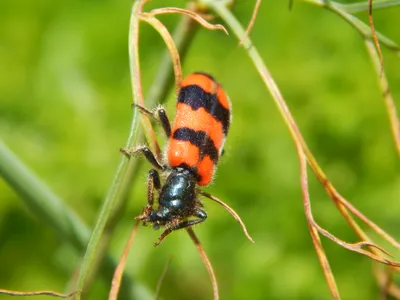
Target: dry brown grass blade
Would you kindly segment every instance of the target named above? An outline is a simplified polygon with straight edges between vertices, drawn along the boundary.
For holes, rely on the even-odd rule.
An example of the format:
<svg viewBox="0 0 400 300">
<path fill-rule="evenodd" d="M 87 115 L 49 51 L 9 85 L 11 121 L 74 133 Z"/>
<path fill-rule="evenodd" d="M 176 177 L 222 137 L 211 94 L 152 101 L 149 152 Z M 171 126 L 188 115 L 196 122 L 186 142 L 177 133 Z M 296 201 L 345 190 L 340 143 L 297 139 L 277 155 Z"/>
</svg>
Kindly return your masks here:
<svg viewBox="0 0 400 300">
<path fill-rule="evenodd" d="M 296 145 L 298 142 L 307 158 L 309 165 L 318 179 L 325 189 L 327 193 L 338 207 L 340 212 L 348 222 L 351 227 L 360 238 L 366 242 L 370 242 L 368 237 L 363 230 L 359 227 L 348 213 L 346 208 L 341 201 L 343 197 L 337 193 L 333 186 L 329 181 L 312 154 L 303 138 L 299 129 L 290 111 L 279 90 L 266 67 L 260 65 L 261 70 L 260 71 L 262 77 L 265 81 L 273 96 L 288 126 Z M 399 263 L 391 261 L 379 256 L 375 249 L 372 249 L 371 252 L 366 251 L 353 246 L 347 243 L 342 243 L 341 245 L 348 249 L 365 255 L 373 259 L 392 266 L 399 266 Z M 370 227 L 377 232 L 377 234 L 381 236 L 390 242 L 395 240 L 388 234 L 377 226 Z M 325 235 L 328 231 L 320 230 L 320 232 Z M 255 50 L 251 48 L 247 50 L 251 52 Z M 334 242 L 339 241 L 339 239 L 332 239 Z M 367 225 L 373 224 L 371 220 Z M 359 216 L 361 213 L 357 211 Z M 329 237 L 331 236 L 327 235 L 325 236 Z"/>
<path fill-rule="evenodd" d="M 182 75 L 180 59 L 179 54 L 172 37 L 167 28 L 158 20 L 148 13 L 142 13 L 140 17 L 141 21 L 145 21 L 154 27 L 159 33 L 163 39 L 170 53 L 173 65 L 176 80 L 175 83 L 175 89 L 176 97 L 178 96 L 182 79 Z"/>
<path fill-rule="evenodd" d="M 257 0 L 254 8 L 253 11 L 251 19 L 246 29 L 244 34 L 239 43 L 239 46 L 243 45 L 244 40 L 248 37 L 250 32 L 253 27 L 261 4 L 261 0 Z"/>
<path fill-rule="evenodd" d="M 140 221 L 136 220 L 135 224 L 131 232 L 131 233 L 124 250 L 114 274 L 109 295 L 109 300 L 115 300 L 117 299 L 122 277 L 124 270 L 127 258 L 128 255 L 132 244 L 136 235 L 137 231 Z"/>
<path fill-rule="evenodd" d="M 315 227 L 313 222 L 309 222 L 309 220 L 307 217 L 307 222 L 315 249 L 322 268 L 330 291 L 334 299 L 340 299 L 340 295 L 338 290 L 334 276 L 331 269 L 320 239 L 319 236 L 318 231 Z M 311 212 L 311 207 L 308 186 L 307 163 L 306 158 L 300 144 L 296 142 L 296 149 L 299 157 L 300 169 L 301 189 L 302 187 L 303 204 L 305 209 L 306 215 Z"/>
<path fill-rule="evenodd" d="M 400 262 L 393 261 L 385 258 L 381 256 L 375 251 L 373 249 L 379 250 L 381 252 L 387 255 L 391 256 L 387 251 L 378 245 L 368 241 L 359 242 L 355 243 L 348 243 L 336 237 L 330 233 L 326 230 L 322 228 L 313 220 L 311 215 L 311 219 L 307 221 L 312 224 L 318 231 L 320 233 L 334 242 L 339 245 L 349 250 L 366 256 L 374 260 L 382 263 L 388 265 L 396 267 L 400 267 Z M 363 249 L 364 246 L 371 250 L 371 252 Z"/>
<path fill-rule="evenodd" d="M 212 283 L 213 291 L 213 300 L 219 300 L 219 295 L 218 286 L 215 274 L 213 270 L 212 265 L 205 252 L 201 244 L 201 243 L 195 234 L 191 226 L 186 229 L 188 233 L 195 245 L 200 254 L 209 274 Z"/>
<path fill-rule="evenodd" d="M 288 118 L 292 120 L 290 120 L 290 127 L 293 129 L 294 139 L 299 141 L 301 144 L 310 166 L 318 180 L 322 185 L 329 196 L 335 203 L 339 210 L 355 233 L 358 235 L 361 240 L 368 241 L 370 240 L 368 236 L 357 224 L 353 219 L 349 213 L 346 207 L 351 208 L 352 213 L 361 219 L 365 224 L 369 226 L 379 235 L 393 245 L 397 247 L 399 246 L 399 243 L 382 229 L 366 217 L 347 201 L 338 193 L 331 183 L 327 178 L 325 174 L 320 167 L 309 149 L 300 132 L 292 116 L 288 114 Z M 284 110 L 290 113 L 285 103 L 281 104 L 287 108 Z"/>
<path fill-rule="evenodd" d="M 328 287 L 332 295 L 333 299 L 339 300 L 340 299 L 340 295 L 330 266 L 321 242 L 318 232 L 312 225 L 308 224 L 313 243 L 315 249 L 322 268 L 323 270 L 324 275 L 328 285 Z"/>
<path fill-rule="evenodd" d="M 312 215 L 310 203 L 307 207 L 305 204 L 306 212 L 306 216 L 309 223 L 312 223 L 315 228 L 323 235 L 339 245 L 351 251 L 357 252 L 366 256 L 370 257 L 372 259 L 387 265 L 398 267 L 400 263 L 389 260 L 381 256 L 381 252 L 385 254 L 390 255 L 388 252 L 381 247 L 371 242 L 369 238 L 348 213 L 346 209 L 341 200 L 344 200 L 336 191 L 327 179 L 323 181 L 324 183 L 324 187 L 331 198 L 338 207 L 341 213 L 346 219 L 353 230 L 363 241 L 361 242 L 351 244 L 343 241 L 330 233 L 326 230 L 320 227 L 314 220 Z M 372 251 L 367 251 L 361 248 L 363 247 L 367 247 Z M 361 213 L 353 207 L 356 212 Z M 381 231 L 387 235 L 382 229 Z"/>
<path fill-rule="evenodd" d="M 167 7 L 163 8 L 155 9 L 146 14 L 150 16 L 154 16 L 162 14 L 170 14 L 177 13 L 186 15 L 190 17 L 196 21 L 204 27 L 210 30 L 220 30 L 224 32 L 228 35 L 229 34 L 225 27 L 223 25 L 219 24 L 212 24 L 206 21 L 202 16 L 195 12 L 186 9 L 171 7 Z"/>
<path fill-rule="evenodd" d="M 138 44 L 139 46 L 139 26 L 135 26 L 131 25 L 130 31 L 129 44 L 129 56 L 131 72 L 131 86 L 136 88 L 132 89 L 133 93 L 133 97 L 141 106 L 145 106 L 141 82 L 140 68 L 139 53 Z M 151 147 L 155 154 L 157 158 L 161 158 L 161 150 L 156 140 L 156 135 L 151 125 L 149 117 L 143 114 L 141 116 L 141 121 L 145 134 L 147 140 L 153 142 Z M 148 1 L 143 1 L 139 2 L 138 6 L 137 15 L 135 15 L 135 18 L 140 16 L 142 12 L 143 7 Z M 133 72 L 132 68 L 138 69 Z"/>
<path fill-rule="evenodd" d="M 383 70 L 383 56 L 380 45 L 379 40 L 376 33 L 373 19 L 372 12 L 373 4 L 373 0 L 368 0 L 368 17 L 372 35 L 376 48 L 379 54 L 380 60 L 380 76 L 382 76 Z"/>
<path fill-rule="evenodd" d="M 255 243 L 251 236 L 250 236 L 244 223 L 241 219 L 239 215 L 229 206 L 221 200 L 218 198 L 214 196 L 203 191 L 199 190 L 198 192 L 202 195 L 218 203 L 219 204 L 230 213 L 233 218 L 240 224 L 244 233 L 250 242 Z"/>
<path fill-rule="evenodd" d="M 2 294 L 12 296 L 39 296 L 39 295 L 55 297 L 60 298 L 69 298 L 82 291 L 75 291 L 69 294 L 63 294 L 51 291 L 40 291 L 26 292 L 16 291 L 10 290 L 0 289 L 0 294 Z"/>
<path fill-rule="evenodd" d="M 303 160 L 303 154 L 305 155 L 309 164 L 315 175 L 327 193 L 334 202 L 354 232 L 365 242 L 371 242 L 366 234 L 357 224 L 349 213 L 344 205 L 339 201 L 337 197 L 334 197 L 334 193 L 338 194 L 329 181 L 309 149 L 307 144 L 304 139 L 279 89 L 264 62 L 257 50 L 256 47 L 251 47 L 252 43 L 248 36 L 244 42 L 244 47 L 255 66 L 270 93 L 282 116 L 296 145 L 302 151 L 298 151 L 301 156 L 301 160 Z M 223 5 L 217 2 L 209 0 L 205 2 L 216 11 L 219 16 L 226 22 L 239 40 L 244 36 L 244 30 L 233 14 Z M 375 254 L 368 254 L 379 256 L 384 263 L 389 263 L 376 248 L 369 248 Z M 383 230 L 376 232 L 386 239 L 388 234 L 382 235 Z M 309 225 L 315 230 L 318 230 L 313 226 Z M 314 238 L 319 233 L 315 233 Z M 306 202 L 304 207 L 307 209 Z"/>
<path fill-rule="evenodd" d="M 398 154 L 400 157 L 400 123 L 397 110 L 395 104 L 393 97 L 391 93 L 384 69 L 382 69 L 379 78 L 379 84 L 382 92 L 386 108 L 391 126 L 391 130 Z M 371 58 L 375 70 L 379 75 L 381 65 L 378 56 L 376 49 L 371 41 L 365 38 L 365 44 L 368 52 Z"/>
<path fill-rule="evenodd" d="M 369 219 L 363 214 L 359 211 L 350 203 L 346 200 L 339 194 L 335 191 L 334 197 L 346 208 L 353 214 L 357 217 L 373 230 L 379 235 L 382 237 L 395 247 L 399 249 L 400 249 L 400 243 L 398 242 L 392 237 L 384 231 L 377 225 Z"/>
<path fill-rule="evenodd" d="M 154 299 L 157 300 L 159 298 L 161 287 L 163 283 L 167 273 L 172 260 L 172 255 L 168 260 L 159 279 L 157 285 Z"/>
</svg>

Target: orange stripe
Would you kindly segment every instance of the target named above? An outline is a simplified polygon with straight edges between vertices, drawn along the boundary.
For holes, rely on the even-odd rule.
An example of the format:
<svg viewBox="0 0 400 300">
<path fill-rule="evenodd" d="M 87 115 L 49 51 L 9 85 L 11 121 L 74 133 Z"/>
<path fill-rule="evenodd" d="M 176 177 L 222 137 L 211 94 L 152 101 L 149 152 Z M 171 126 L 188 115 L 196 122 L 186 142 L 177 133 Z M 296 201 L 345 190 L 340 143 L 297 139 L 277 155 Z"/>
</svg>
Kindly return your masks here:
<svg viewBox="0 0 400 300">
<path fill-rule="evenodd" d="M 189 167 L 193 167 L 197 165 L 200 159 L 199 154 L 199 149 L 194 145 L 193 145 L 188 141 L 179 141 L 181 140 L 170 139 L 167 151 L 169 165 L 172 167 L 176 167 L 183 163 L 187 164 Z"/>
<path fill-rule="evenodd" d="M 201 179 L 198 183 L 199 185 L 204 186 L 208 185 L 211 182 L 214 171 L 214 164 L 212 160 L 211 160 L 209 156 L 205 156 L 198 165 L 198 173 L 201 177 Z"/>
<path fill-rule="evenodd" d="M 217 89 L 217 83 L 205 75 L 201 74 L 198 74 L 194 73 L 196 74 L 191 74 L 189 75 L 182 81 L 181 86 L 182 88 L 188 86 L 192 85 L 196 85 L 200 87 L 206 92 L 211 94 L 215 94 Z"/>
<path fill-rule="evenodd" d="M 222 106 L 229 110 L 230 110 L 230 102 L 229 98 L 221 87 L 222 86 L 218 86 L 217 94 L 217 98 L 219 102 L 220 102 Z"/>
<path fill-rule="evenodd" d="M 214 143 L 215 146 L 219 151 L 223 143 L 225 137 L 223 133 L 222 127 L 222 123 L 218 121 L 202 107 L 197 110 L 193 110 L 190 106 L 183 103 L 177 103 L 177 111 L 172 131 L 173 132 L 179 128 L 187 127 L 196 131 L 205 131 Z"/>
</svg>

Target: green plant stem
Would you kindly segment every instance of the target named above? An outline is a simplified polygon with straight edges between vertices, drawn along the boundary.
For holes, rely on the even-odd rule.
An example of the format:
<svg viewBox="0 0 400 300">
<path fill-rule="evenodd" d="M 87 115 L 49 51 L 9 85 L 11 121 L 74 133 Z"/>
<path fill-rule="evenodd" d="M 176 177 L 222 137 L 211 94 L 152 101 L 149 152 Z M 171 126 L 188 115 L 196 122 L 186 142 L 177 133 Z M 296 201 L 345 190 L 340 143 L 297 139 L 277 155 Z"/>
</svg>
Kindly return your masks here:
<svg viewBox="0 0 400 300">
<path fill-rule="evenodd" d="M 34 174 L 12 153 L 2 141 L 0 141 L 0 174 L 11 187 L 21 196 L 20 198 L 29 209 L 36 217 L 55 231 L 59 235 L 62 242 L 69 243 L 79 254 L 84 250 L 90 237 L 90 230 L 75 213 Z M 127 275 L 123 279 L 121 295 L 124 299 L 132 299 L 142 297 L 151 293 L 143 287 L 131 281 Z M 112 274 L 116 266 L 115 262 L 110 256 L 106 255 L 102 266 L 100 270 L 103 277 L 107 282 L 111 282 Z"/>
<path fill-rule="evenodd" d="M 91 237 L 83 260 L 81 269 L 77 283 L 77 288 L 83 290 L 88 275 L 96 258 L 97 251 L 101 238 L 103 232 L 114 205 L 117 201 L 124 177 L 128 168 L 129 159 L 125 156 L 121 154 L 121 159 L 116 172 L 114 179 L 107 196 L 103 204 L 96 224 Z M 135 102 L 138 103 L 141 96 L 141 91 L 139 67 L 138 47 L 139 18 L 138 18 L 141 8 L 141 1 L 135 1 L 132 7 L 130 27 L 129 46 L 131 79 L 132 78 L 133 97 Z M 136 143 L 136 139 L 138 127 L 138 114 L 137 110 L 133 110 L 133 116 L 129 136 L 126 145 L 127 148 L 132 148 Z M 75 298 L 80 299 L 80 294 Z"/>
<path fill-rule="evenodd" d="M 70 208 L 66 206 L 62 200 L 55 194 L 42 182 L 8 149 L 4 143 L 0 141 L 0 174 L 17 193 L 21 195 L 21 199 L 29 209 L 38 219 L 51 226 L 63 240 L 68 242 L 80 251 L 85 247 L 90 235 L 90 231 Z"/>
<path fill-rule="evenodd" d="M 365 38 L 371 39 L 373 38 L 370 26 L 366 24 L 360 20 L 356 17 L 345 11 L 342 6 L 332 1 L 328 2 L 323 0 L 303 0 L 303 2 L 309 3 L 318 6 L 323 7 L 335 13 L 341 17 L 347 22 L 351 25 Z M 390 39 L 378 32 L 376 32 L 377 37 L 380 43 L 385 46 L 389 49 L 396 52 L 400 56 L 400 46 L 396 43 Z M 376 8 L 374 1 L 374 9 Z"/>
<path fill-rule="evenodd" d="M 369 4 L 368 2 L 364 2 L 354 3 L 345 4 L 334 2 L 333 1 L 333 5 L 348 13 L 357 13 L 368 12 L 368 8 Z M 373 2 L 373 6 L 374 10 L 388 8 L 400 5 L 400 0 L 374 0 Z"/>
</svg>

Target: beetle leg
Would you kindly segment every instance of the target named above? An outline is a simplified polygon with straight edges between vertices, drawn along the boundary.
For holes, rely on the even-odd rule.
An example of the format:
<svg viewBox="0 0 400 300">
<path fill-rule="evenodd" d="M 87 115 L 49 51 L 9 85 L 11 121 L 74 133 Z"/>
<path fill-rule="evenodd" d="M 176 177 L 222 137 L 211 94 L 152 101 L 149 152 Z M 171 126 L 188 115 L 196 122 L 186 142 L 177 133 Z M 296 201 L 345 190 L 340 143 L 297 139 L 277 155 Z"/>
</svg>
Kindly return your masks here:
<svg viewBox="0 0 400 300">
<path fill-rule="evenodd" d="M 159 105 L 154 111 L 152 111 L 138 104 L 134 103 L 132 103 L 132 107 L 134 107 L 138 108 L 140 112 L 153 118 L 157 121 L 160 122 L 167 137 L 171 137 L 171 128 L 170 123 L 165 110 L 163 106 Z"/>
<path fill-rule="evenodd" d="M 148 203 L 140 216 L 137 217 L 137 219 L 142 220 L 145 224 L 148 219 L 150 213 L 153 209 L 154 199 L 154 190 L 157 190 L 159 194 L 161 189 L 161 184 L 159 174 L 156 170 L 153 169 L 149 171 L 148 176 L 147 185 L 148 183 Z"/>
<path fill-rule="evenodd" d="M 193 215 L 199 219 L 187 220 L 183 221 L 171 226 L 167 226 L 167 227 L 164 231 L 159 238 L 159 240 L 155 243 L 155 247 L 162 243 L 166 236 L 170 234 L 172 231 L 180 229 L 198 224 L 206 220 L 207 216 L 206 212 L 204 210 L 197 208 Z"/>
<path fill-rule="evenodd" d="M 161 170 L 165 170 L 165 166 L 161 165 L 157 160 L 152 152 L 148 147 L 144 146 L 140 146 L 136 148 L 131 150 L 130 150 L 126 148 L 122 148 L 121 147 L 120 152 L 124 154 L 128 157 L 137 156 L 143 154 L 148 161 L 156 168 Z"/>
</svg>

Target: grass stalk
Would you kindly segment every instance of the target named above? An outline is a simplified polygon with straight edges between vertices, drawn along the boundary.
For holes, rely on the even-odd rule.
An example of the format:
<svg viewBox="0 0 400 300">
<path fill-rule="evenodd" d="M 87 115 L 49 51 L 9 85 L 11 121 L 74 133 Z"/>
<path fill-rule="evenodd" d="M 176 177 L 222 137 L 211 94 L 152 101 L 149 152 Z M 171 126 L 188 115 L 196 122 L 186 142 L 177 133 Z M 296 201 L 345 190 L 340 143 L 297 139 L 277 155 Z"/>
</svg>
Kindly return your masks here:
<svg viewBox="0 0 400 300">
<path fill-rule="evenodd" d="M 83 290 L 85 285 L 86 279 L 97 256 L 97 251 L 101 238 L 103 232 L 114 205 L 117 201 L 122 184 L 128 167 L 129 159 L 122 154 L 114 179 L 107 196 L 103 204 L 98 218 L 84 256 L 81 269 L 77 283 L 77 288 Z M 132 78 L 133 97 L 135 102 L 140 102 L 142 95 L 140 80 L 138 49 L 139 27 L 139 16 L 142 6 L 142 1 L 135 1 L 132 7 L 130 27 L 129 45 L 131 78 Z M 136 144 L 136 140 L 138 127 L 138 114 L 137 110 L 133 110 L 133 116 L 128 139 L 126 145 L 127 148 L 131 148 Z M 75 298 L 80 300 L 80 294 Z"/>
<path fill-rule="evenodd" d="M 0 140 L 0 174 L 11 187 L 21 196 L 20 199 L 36 217 L 55 231 L 62 242 L 70 244 L 79 254 L 84 250 L 90 237 L 90 230 L 76 214 L 67 206 L 63 200 L 59 197 L 19 160 L 4 143 Z M 150 294 L 145 287 L 132 281 L 126 274 L 123 278 L 121 293 L 125 299 L 133 299 L 141 296 Z M 100 269 L 100 273 L 106 282 L 111 281 L 111 275 L 117 264 L 110 256 L 105 254 L 104 261 Z"/>
</svg>

